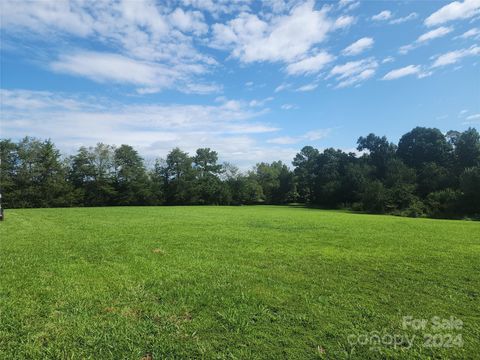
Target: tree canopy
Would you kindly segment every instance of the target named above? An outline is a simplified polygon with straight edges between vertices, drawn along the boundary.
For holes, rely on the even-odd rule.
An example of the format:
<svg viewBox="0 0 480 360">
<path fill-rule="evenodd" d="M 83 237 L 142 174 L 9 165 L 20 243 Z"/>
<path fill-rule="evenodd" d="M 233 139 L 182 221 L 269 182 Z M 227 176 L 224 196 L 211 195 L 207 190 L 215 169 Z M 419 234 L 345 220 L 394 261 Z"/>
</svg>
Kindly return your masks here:
<svg viewBox="0 0 480 360">
<path fill-rule="evenodd" d="M 93 147 L 80 147 L 74 155 L 64 157 L 51 141 L 27 137 L 17 142 L 7 139 L 0 140 L 0 184 L 5 207 L 49 207 L 126 205 L 253 204 L 283 204 L 297 202 L 328 208 L 343 208 L 378 213 L 389 213 L 407 216 L 426 216 L 458 218 L 468 216 L 475 218 L 480 216 L 480 136 L 476 129 L 470 128 L 464 132 L 450 131 L 445 135 L 438 129 L 417 127 L 401 137 L 397 146 L 384 137 L 372 133 L 358 139 L 357 148 L 360 154 L 348 153 L 338 149 L 328 148 L 321 151 L 311 146 L 304 146 L 292 160 L 292 168 L 280 161 L 258 163 L 250 171 L 241 171 L 232 164 L 219 162 L 219 154 L 209 148 L 200 148 L 192 155 L 178 148 L 172 149 L 165 158 L 158 158 L 150 169 L 136 150 L 128 145 L 114 146 L 100 143 Z"/>
</svg>

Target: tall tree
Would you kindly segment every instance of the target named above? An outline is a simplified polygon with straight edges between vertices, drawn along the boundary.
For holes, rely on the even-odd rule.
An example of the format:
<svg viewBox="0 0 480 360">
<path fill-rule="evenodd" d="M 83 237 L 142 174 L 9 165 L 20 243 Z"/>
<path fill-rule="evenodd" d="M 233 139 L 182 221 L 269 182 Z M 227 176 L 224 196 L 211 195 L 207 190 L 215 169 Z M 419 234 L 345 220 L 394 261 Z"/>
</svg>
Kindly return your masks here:
<svg viewBox="0 0 480 360">
<path fill-rule="evenodd" d="M 151 197 L 151 185 L 142 159 L 136 150 L 132 147 L 128 145 L 122 145 L 118 148 L 114 150 L 114 155 L 115 181 L 117 195 L 116 198 L 116 204 L 121 205 L 136 205 L 149 204 Z"/>
<path fill-rule="evenodd" d="M 182 151 L 177 147 L 172 150 L 167 156 L 165 166 L 166 192 L 166 202 L 172 204 L 186 204 L 195 202 L 194 186 L 195 176 L 194 170 L 192 166 L 192 159 L 187 153 Z"/>
<path fill-rule="evenodd" d="M 278 204 L 290 202 L 295 200 L 295 187 L 293 173 L 289 170 L 287 166 L 280 161 L 277 161 L 270 164 L 262 162 L 256 165 L 252 174 L 257 180 L 262 189 L 266 202 L 272 204 Z"/>
<path fill-rule="evenodd" d="M 463 199 L 462 204 L 465 211 L 469 214 L 474 214 L 480 217 L 480 166 L 468 168 L 461 174 L 460 179 L 460 188 L 463 193 Z"/>
<path fill-rule="evenodd" d="M 292 163 L 294 166 L 294 172 L 298 186 L 298 193 L 301 201 L 307 202 L 312 202 L 313 198 L 315 185 L 316 163 L 317 158 L 319 154 L 318 150 L 310 146 L 304 146 L 301 150 L 294 158 Z"/>
<path fill-rule="evenodd" d="M 381 137 L 377 136 L 371 133 L 365 137 L 360 137 L 357 142 L 357 150 L 359 151 L 368 150 L 369 154 L 368 156 L 372 165 L 375 166 L 376 170 L 377 176 L 382 179 L 386 176 L 387 165 L 390 160 L 395 157 L 396 147 L 393 143 L 388 142 L 387 138 L 385 136 Z"/>
<path fill-rule="evenodd" d="M 455 142 L 455 148 L 454 152 L 455 156 L 455 162 L 458 168 L 462 170 L 469 167 L 480 166 L 480 135 L 477 130 L 473 128 L 469 128 L 469 129 L 461 133 L 457 138 Z"/>
<path fill-rule="evenodd" d="M 16 168 L 18 164 L 18 159 L 17 144 L 8 139 L 2 139 L 0 142 L 0 194 L 2 194 L 2 200 L 5 207 L 11 207 L 15 206 L 15 201 L 14 194 L 16 186 Z"/>
<path fill-rule="evenodd" d="M 208 176 L 210 175 L 217 176 L 221 173 L 222 169 L 222 165 L 218 163 L 218 153 L 215 151 L 213 151 L 209 148 L 200 148 L 196 150 L 196 154 L 193 158 L 193 162 L 195 166 L 199 173 L 199 176 L 202 177 Z"/>
<path fill-rule="evenodd" d="M 419 169 L 426 163 L 434 163 L 440 166 L 447 167 L 452 157 L 452 146 L 447 140 L 445 136 L 438 129 L 432 128 L 416 127 L 411 131 L 402 136 L 398 144 L 397 155 L 409 166 Z"/>
<path fill-rule="evenodd" d="M 114 161 L 115 147 L 108 145 L 99 142 L 95 147 L 86 148 L 82 146 L 76 154 L 69 159 L 70 167 L 70 172 L 69 176 L 72 182 L 82 193 L 83 199 L 83 203 L 88 206 L 96 206 L 111 205 L 115 204 L 117 193 L 115 189 L 115 170 Z"/>
</svg>

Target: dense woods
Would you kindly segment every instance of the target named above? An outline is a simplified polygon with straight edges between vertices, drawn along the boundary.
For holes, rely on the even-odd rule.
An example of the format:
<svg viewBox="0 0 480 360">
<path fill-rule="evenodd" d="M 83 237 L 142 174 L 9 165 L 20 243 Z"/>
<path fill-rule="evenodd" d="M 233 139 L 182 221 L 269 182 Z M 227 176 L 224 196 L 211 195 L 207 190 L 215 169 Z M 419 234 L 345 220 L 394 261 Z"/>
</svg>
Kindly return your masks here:
<svg viewBox="0 0 480 360">
<path fill-rule="evenodd" d="M 480 212 L 480 136 L 476 129 L 471 128 L 463 132 L 451 131 L 444 135 L 439 129 L 418 127 L 403 135 L 397 146 L 383 137 L 372 134 L 359 138 L 357 143 L 361 156 L 331 148 L 321 151 L 310 146 L 305 147 L 294 157 L 291 168 L 280 161 L 256 164 L 250 171 L 242 172 L 232 164 L 218 162 L 218 153 L 208 148 L 199 148 L 193 156 L 177 148 L 173 149 L 166 157 L 157 159 L 153 167 L 147 168 L 141 156 L 129 145 L 113 146 L 100 143 L 90 148 L 82 147 L 73 155 L 65 158 L 50 140 L 43 141 L 27 137 L 16 143 L 6 139 L 0 141 L 1 163 L 1 188 L 4 208 L 132 205 L 245 204 L 281 204 L 297 202 L 327 208 L 344 208 L 375 213 L 388 213 L 406 216 L 424 216 L 454 218 L 470 217 L 478 219 Z"/>
</svg>

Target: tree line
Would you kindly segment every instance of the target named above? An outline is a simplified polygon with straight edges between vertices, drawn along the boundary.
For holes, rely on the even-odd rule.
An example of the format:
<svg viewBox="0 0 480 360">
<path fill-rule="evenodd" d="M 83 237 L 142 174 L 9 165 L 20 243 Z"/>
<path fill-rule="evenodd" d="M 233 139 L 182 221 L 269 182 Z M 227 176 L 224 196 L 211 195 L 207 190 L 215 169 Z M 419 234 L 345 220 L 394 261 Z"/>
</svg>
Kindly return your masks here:
<svg viewBox="0 0 480 360">
<path fill-rule="evenodd" d="M 292 169 L 280 161 L 258 163 L 251 170 L 243 172 L 230 163 L 218 163 L 218 153 L 208 148 L 200 148 L 192 156 L 176 147 L 166 157 L 157 159 L 154 166 L 148 167 L 137 151 L 129 145 L 113 146 L 101 143 L 93 147 L 81 147 L 74 155 L 63 157 L 52 141 L 27 137 L 17 142 L 6 139 L 0 140 L 0 182 L 4 208 L 92 206 L 174 205 L 212 204 L 221 205 L 302 203 L 325 208 L 343 208 L 374 213 L 387 213 L 405 216 L 424 216 L 448 218 L 480 217 L 480 136 L 476 129 L 470 128 L 464 132 L 450 131 L 445 135 L 439 129 L 418 127 L 402 136 L 396 145 L 373 133 L 358 139 L 357 148 L 361 155 L 331 148 L 322 151 L 307 145 L 293 158 Z"/>
</svg>

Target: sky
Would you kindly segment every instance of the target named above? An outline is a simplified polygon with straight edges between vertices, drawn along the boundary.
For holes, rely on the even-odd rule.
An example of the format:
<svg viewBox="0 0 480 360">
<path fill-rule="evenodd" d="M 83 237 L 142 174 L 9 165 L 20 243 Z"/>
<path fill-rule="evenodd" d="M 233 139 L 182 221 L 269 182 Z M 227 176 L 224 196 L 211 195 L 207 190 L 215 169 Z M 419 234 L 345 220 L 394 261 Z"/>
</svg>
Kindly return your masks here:
<svg viewBox="0 0 480 360">
<path fill-rule="evenodd" d="M 354 152 L 358 137 L 374 132 L 396 143 L 402 135 L 416 126 L 437 127 L 443 132 L 480 126 L 480 0 L 447 1 L 269 0 L 262 1 L 240 0 L 121 1 L 5 0 L 0 4 L 1 22 L 0 137 L 18 140 L 28 135 L 43 139 L 51 138 L 64 154 L 72 154 L 81 146 L 92 146 L 99 142 L 133 145 L 147 160 L 165 156 L 175 146 L 192 153 L 199 147 L 209 147 L 217 151 L 221 159 L 245 168 L 261 161 L 281 160 L 289 164 L 296 153 L 306 144 L 321 149 L 332 147 Z"/>
</svg>

